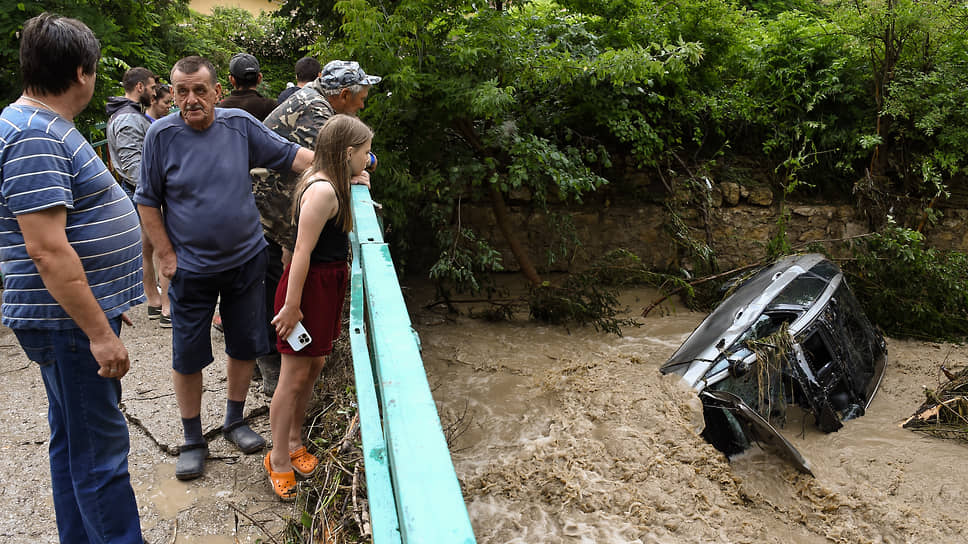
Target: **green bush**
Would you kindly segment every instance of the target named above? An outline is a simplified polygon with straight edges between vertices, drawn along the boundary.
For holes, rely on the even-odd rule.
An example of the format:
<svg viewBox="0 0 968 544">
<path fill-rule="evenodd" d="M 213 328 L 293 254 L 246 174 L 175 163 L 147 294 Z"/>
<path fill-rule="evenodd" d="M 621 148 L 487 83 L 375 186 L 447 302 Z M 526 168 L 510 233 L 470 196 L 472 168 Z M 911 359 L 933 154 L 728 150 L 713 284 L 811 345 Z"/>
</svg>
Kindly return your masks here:
<svg viewBox="0 0 968 544">
<path fill-rule="evenodd" d="M 968 336 L 968 255 L 960 252 L 938 250 L 925 247 L 923 234 L 893 224 L 881 232 L 855 240 L 850 246 L 854 257 L 841 263 L 850 285 L 860 300 L 868 317 L 890 336 L 940 340 L 964 341 Z"/>
</svg>

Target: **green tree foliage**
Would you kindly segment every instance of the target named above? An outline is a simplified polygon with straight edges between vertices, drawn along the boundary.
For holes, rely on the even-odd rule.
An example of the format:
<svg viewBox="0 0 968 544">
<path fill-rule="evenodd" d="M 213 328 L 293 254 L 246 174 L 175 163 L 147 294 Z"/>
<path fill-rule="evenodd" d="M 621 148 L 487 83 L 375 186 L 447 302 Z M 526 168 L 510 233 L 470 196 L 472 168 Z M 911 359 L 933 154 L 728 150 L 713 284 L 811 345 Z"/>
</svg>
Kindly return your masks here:
<svg viewBox="0 0 968 544">
<path fill-rule="evenodd" d="M 864 102 L 867 89 L 861 60 L 853 53 L 848 37 L 836 31 L 829 22 L 795 10 L 779 14 L 775 19 L 762 21 L 748 41 L 742 76 L 728 89 L 729 103 L 743 105 L 731 111 L 740 113 L 732 121 L 739 130 L 731 133 L 753 135 L 759 149 L 746 149 L 750 152 L 761 151 L 777 169 L 781 181 L 789 183 L 804 175 L 809 185 L 824 184 L 823 179 L 833 173 L 852 174 L 865 156 L 857 144 L 865 120 L 873 116 L 873 109 Z M 811 176 L 811 170 L 821 174 Z"/>
<path fill-rule="evenodd" d="M 574 201 L 607 182 L 603 175 L 612 163 L 608 147 L 612 142 L 636 141 L 644 158 L 662 146 L 663 137 L 651 133 L 647 105 L 659 99 L 651 89 L 700 61 L 702 50 L 698 45 L 679 40 L 609 45 L 614 36 L 598 36 L 593 30 L 600 25 L 597 17 L 568 12 L 552 2 L 519 3 L 506 10 L 463 2 L 367 2 L 363 0 L 338 1 L 333 8 L 342 16 L 341 41 L 327 45 L 328 55 L 359 60 L 366 69 L 385 76 L 363 117 L 377 127 L 382 164 L 392 165 L 389 171 L 381 171 L 380 182 L 391 225 L 420 229 L 455 229 L 461 198 L 491 201 L 500 224 L 503 203 L 514 194 L 523 194 L 540 210 L 549 202 Z M 533 285 L 542 283 L 535 272 L 528 276 Z M 516 253 L 520 266 L 527 267 L 526 256 Z M 401 239 L 418 239 L 405 230 Z"/>
<path fill-rule="evenodd" d="M 287 19 L 270 13 L 255 17 L 240 8 L 216 8 L 212 15 L 203 15 L 189 9 L 187 0 L 46 0 L 42 1 L 7 2 L 0 4 L 0 96 L 5 104 L 14 100 L 22 90 L 19 72 L 19 32 L 26 20 L 45 11 L 80 19 L 92 29 L 102 45 L 102 56 L 95 93 L 87 109 L 75 120 L 82 131 L 89 135 L 91 126 L 104 120 L 104 107 L 107 97 L 123 93 L 119 82 L 125 71 L 132 66 L 145 66 L 166 79 L 174 62 L 187 55 L 197 54 L 209 58 L 216 66 L 222 83 L 227 86 L 228 61 L 235 52 L 246 51 L 258 56 L 265 78 L 262 90 L 271 97 L 284 88 L 287 80 L 293 79 L 292 68 L 303 46 L 316 42 L 322 31 L 318 25 L 306 24 L 295 30 L 289 28 Z"/>
<path fill-rule="evenodd" d="M 125 68 L 139 64 L 165 75 L 175 60 L 190 53 L 212 58 L 225 84 L 230 55 L 246 50 L 258 56 L 267 78 L 262 91 L 273 96 L 291 78 L 293 62 L 308 52 L 323 62 L 336 58 L 358 60 L 366 70 L 386 78 L 371 93 L 363 118 L 376 128 L 380 165 L 374 192 L 385 207 L 389 238 L 404 261 L 431 270 L 445 292 L 489 292 L 485 274 L 518 264 L 534 288 L 544 285 L 542 274 L 577 247 L 567 208 L 574 202 L 645 198 L 665 201 L 673 211 L 669 225 L 694 273 L 717 270 L 710 239 L 692 240 L 693 227 L 677 220 L 693 207 L 707 215 L 709 179 L 728 176 L 731 164 L 755 162 L 785 196 L 798 191 L 847 196 L 853 191 L 874 226 L 886 223 L 889 208 L 903 204 L 927 207 L 893 214 L 911 228 L 939 215 L 931 206 L 952 192 L 965 190 L 968 140 L 967 4 L 943 0 L 835 0 L 831 2 L 739 0 L 526 0 L 481 2 L 468 0 L 286 0 L 279 12 L 253 17 L 239 9 L 219 8 L 211 16 L 193 13 L 185 0 L 45 0 L 0 4 L 0 97 L 12 101 L 20 91 L 16 35 L 25 19 L 48 9 L 86 21 L 102 41 L 104 53 L 94 100 L 77 122 L 82 131 L 102 118 L 105 98 L 121 92 L 117 82 Z M 467 203 L 487 203 L 517 262 L 509 263 L 461 218 Z M 510 220 L 509 205 L 526 206 L 559 234 L 544 247 L 527 248 Z M 622 183 L 624 172 L 639 170 L 663 181 L 665 195 Z M 789 249 L 782 231 L 766 248 L 776 254 Z"/>
<path fill-rule="evenodd" d="M 877 188 L 935 196 L 939 193 L 938 179 L 929 174 L 936 171 L 949 180 L 951 175 L 963 172 L 968 163 L 964 155 L 966 135 L 964 126 L 963 95 L 967 76 L 964 70 L 968 41 L 968 4 L 946 0 L 843 0 L 836 3 L 831 18 L 855 43 L 867 62 L 866 80 L 870 82 L 875 115 L 867 121 L 867 145 L 870 149 L 870 174 Z"/>
<path fill-rule="evenodd" d="M 891 336 L 964 341 L 968 335 L 968 255 L 958 252 L 941 251 L 925 247 L 923 234 L 891 224 L 880 233 L 856 240 L 851 246 L 854 258 L 843 262 L 842 266 L 867 315 Z"/>
<path fill-rule="evenodd" d="M 140 65 L 165 74 L 170 45 L 162 38 L 177 29 L 177 21 L 188 13 L 187 0 L 47 0 L 42 1 L 4 2 L 0 7 L 0 35 L 3 41 L 0 47 L 0 96 L 5 104 L 15 100 L 21 90 L 19 68 L 19 33 L 25 21 L 45 11 L 79 19 L 89 26 L 98 38 L 102 47 L 102 56 L 95 93 L 89 106 L 75 122 L 86 131 L 94 123 L 103 120 L 106 97 L 122 92 L 118 83 L 127 67 Z"/>
</svg>

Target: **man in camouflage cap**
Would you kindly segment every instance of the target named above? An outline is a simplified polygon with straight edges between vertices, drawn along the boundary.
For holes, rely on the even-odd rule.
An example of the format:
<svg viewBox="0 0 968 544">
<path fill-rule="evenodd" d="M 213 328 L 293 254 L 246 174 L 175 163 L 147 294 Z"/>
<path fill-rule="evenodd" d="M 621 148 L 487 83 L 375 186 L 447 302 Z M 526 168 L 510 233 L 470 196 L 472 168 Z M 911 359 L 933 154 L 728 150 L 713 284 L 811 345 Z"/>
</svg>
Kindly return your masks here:
<svg viewBox="0 0 968 544">
<path fill-rule="evenodd" d="M 370 86 L 381 81 L 382 77 L 366 74 L 355 61 L 334 60 L 325 65 L 319 77 L 293 94 L 271 112 L 263 122 L 267 127 L 285 138 L 310 149 L 314 149 L 318 131 L 329 118 L 336 114 L 356 115 L 364 106 Z M 283 271 L 282 260 L 283 249 L 292 250 L 295 230 L 291 223 L 292 193 L 298 176 L 290 172 L 257 169 L 252 171 L 253 187 L 269 249 L 269 264 L 265 277 L 267 313 L 272 318 L 275 292 Z M 278 377 L 280 362 L 279 355 L 275 353 L 258 359 L 258 365 L 263 377 L 263 392 L 269 396 L 273 394 Z M 364 171 L 362 175 L 353 179 L 351 183 L 369 185 L 369 173 Z M 275 346 L 275 329 L 267 322 L 271 345 Z"/>
</svg>

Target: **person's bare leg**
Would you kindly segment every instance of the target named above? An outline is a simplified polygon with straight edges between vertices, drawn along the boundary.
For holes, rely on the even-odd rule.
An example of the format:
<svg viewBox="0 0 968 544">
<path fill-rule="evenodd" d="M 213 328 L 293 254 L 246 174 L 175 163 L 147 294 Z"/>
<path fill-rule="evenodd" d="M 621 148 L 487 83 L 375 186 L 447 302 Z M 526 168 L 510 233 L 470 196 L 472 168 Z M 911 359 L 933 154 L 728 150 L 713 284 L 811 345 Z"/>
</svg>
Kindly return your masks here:
<svg viewBox="0 0 968 544">
<path fill-rule="evenodd" d="M 291 465 L 289 445 L 292 441 L 290 436 L 294 417 L 312 366 L 309 358 L 285 354 L 282 354 L 279 381 L 270 406 L 270 426 L 273 443 L 273 448 L 270 454 L 270 465 L 274 472 L 288 472 L 292 470 Z M 299 436 L 297 431 L 297 441 Z"/>
<path fill-rule="evenodd" d="M 202 372 L 190 374 L 182 374 L 174 370 L 172 372 L 175 395 L 181 417 L 187 419 L 199 416 L 200 414 L 203 385 Z"/>
<path fill-rule="evenodd" d="M 247 395 L 254 370 L 255 360 L 242 360 L 229 356 L 227 362 L 227 396 L 228 400 L 239 401 L 245 401 Z"/>
<path fill-rule="evenodd" d="M 145 230 L 143 228 L 141 232 L 141 237 L 143 252 L 143 286 L 148 306 L 158 307 L 163 305 L 162 297 L 158 290 L 158 287 L 155 264 L 153 260 L 154 248 Z M 167 291 L 164 296 L 167 301 Z"/>
<path fill-rule="evenodd" d="M 325 363 L 325 356 L 311 357 L 307 363 L 307 374 L 302 386 L 299 391 L 299 395 L 293 408 L 293 414 L 288 439 L 289 437 L 288 447 L 290 452 L 297 450 L 303 445 L 301 435 L 307 412 L 309 403 L 312 397 L 316 382 Z"/>
</svg>

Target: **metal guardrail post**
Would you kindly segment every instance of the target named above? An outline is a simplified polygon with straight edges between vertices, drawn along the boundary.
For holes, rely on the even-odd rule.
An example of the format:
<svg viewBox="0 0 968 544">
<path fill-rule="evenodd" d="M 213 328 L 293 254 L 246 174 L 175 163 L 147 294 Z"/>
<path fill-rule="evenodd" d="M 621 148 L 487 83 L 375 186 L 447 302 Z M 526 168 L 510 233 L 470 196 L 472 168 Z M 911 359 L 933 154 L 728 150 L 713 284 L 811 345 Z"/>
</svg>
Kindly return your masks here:
<svg viewBox="0 0 968 544">
<path fill-rule="evenodd" d="M 413 330 L 389 252 L 374 212 L 368 189 L 363 186 L 353 186 L 354 234 L 354 270 L 359 262 L 366 307 L 358 310 L 367 317 L 362 331 L 367 333 L 373 354 L 371 375 L 376 377 L 375 390 L 382 416 L 382 427 L 401 541 L 406 544 L 472 544 L 476 542 L 463 498 L 423 366 L 417 337 Z M 378 446 L 370 447 L 364 434 L 365 463 L 368 482 L 370 486 L 370 465 L 381 466 L 380 461 L 370 463 L 370 454 L 378 454 Z M 368 383 L 364 372 L 357 372 L 357 395 Z M 354 367 L 367 363 L 357 358 L 358 341 L 353 345 Z M 358 309 L 354 300 L 351 312 L 351 335 L 358 333 L 352 313 Z M 361 434 L 364 425 L 363 398 L 360 402 Z M 374 543 L 382 543 L 374 531 Z M 373 430 L 376 424 L 370 420 L 368 427 Z"/>
<path fill-rule="evenodd" d="M 108 151 L 108 143 L 106 135 L 106 122 L 100 122 L 95 124 L 90 134 L 88 139 L 91 145 L 95 150 L 96 153 L 111 170 L 110 158 L 110 154 Z M 105 137 L 97 141 L 94 138 L 94 134 L 96 130 Z"/>
</svg>

